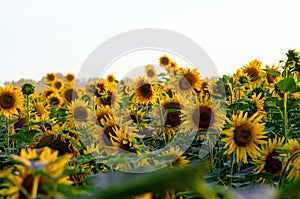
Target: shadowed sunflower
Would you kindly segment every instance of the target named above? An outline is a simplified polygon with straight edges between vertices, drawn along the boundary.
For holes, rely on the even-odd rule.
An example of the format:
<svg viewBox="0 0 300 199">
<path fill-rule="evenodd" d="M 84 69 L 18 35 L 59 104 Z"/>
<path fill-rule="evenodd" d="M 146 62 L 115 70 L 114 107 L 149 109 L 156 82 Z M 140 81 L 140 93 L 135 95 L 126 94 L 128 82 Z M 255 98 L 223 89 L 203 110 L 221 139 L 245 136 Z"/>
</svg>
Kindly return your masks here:
<svg viewBox="0 0 300 199">
<path fill-rule="evenodd" d="M 255 59 L 251 61 L 248 65 L 243 67 L 242 72 L 248 75 L 251 79 L 250 81 L 254 83 L 258 83 L 260 79 L 263 75 L 263 72 L 261 66 L 262 66 L 262 62 Z"/>
<path fill-rule="evenodd" d="M 73 84 L 76 80 L 76 78 L 74 74 L 72 73 L 68 73 L 65 77 L 65 82 L 68 84 Z"/>
<path fill-rule="evenodd" d="M 183 167 L 188 165 L 189 161 L 189 160 L 186 159 L 186 156 L 182 156 L 183 152 L 182 150 L 177 147 L 172 147 L 166 151 L 164 151 L 159 155 L 161 156 L 165 156 L 166 158 L 166 160 L 170 160 L 170 162 L 169 166 L 178 167 Z"/>
<path fill-rule="evenodd" d="M 118 108 L 119 106 L 119 102 L 121 97 L 119 93 L 116 91 L 119 89 L 113 89 L 109 90 L 104 90 L 106 91 L 102 93 L 98 93 L 97 98 L 97 105 L 103 105 L 103 106 L 107 105 L 113 108 Z"/>
<path fill-rule="evenodd" d="M 265 113 L 263 106 L 264 106 L 264 98 L 260 97 L 262 96 L 262 93 L 259 93 L 258 96 L 255 92 L 252 96 L 250 101 L 249 102 L 250 112 L 250 116 L 257 112 L 259 117 L 261 115 L 266 115 L 266 111 Z"/>
<path fill-rule="evenodd" d="M 62 79 L 57 79 L 53 82 L 52 83 L 52 87 L 56 89 L 57 91 L 61 91 L 64 87 L 64 83 Z"/>
<path fill-rule="evenodd" d="M 154 89 L 153 90 L 152 84 L 143 78 L 140 77 L 135 80 L 135 94 L 134 98 L 137 103 L 148 105 L 150 103 L 155 104 L 158 96 Z"/>
<path fill-rule="evenodd" d="M 106 121 L 110 118 L 113 118 L 113 113 L 111 109 L 108 105 L 102 106 L 104 105 L 99 105 L 98 107 L 97 105 L 96 116 L 95 121 L 96 125 L 103 127 L 101 123 L 102 118 L 105 121 L 103 122 L 108 122 Z"/>
<path fill-rule="evenodd" d="M 79 94 L 78 93 L 74 88 L 75 87 L 69 86 L 68 86 L 64 88 L 62 96 L 63 96 L 65 104 L 67 104 L 71 103 L 71 101 L 79 98 Z"/>
<path fill-rule="evenodd" d="M 145 69 L 145 78 L 151 80 L 155 80 L 157 76 L 157 74 L 154 66 L 150 64 L 146 66 Z"/>
<path fill-rule="evenodd" d="M 167 128 L 171 128 L 175 130 L 179 128 L 181 123 L 181 105 L 177 97 L 173 96 L 172 98 L 168 97 L 160 103 L 164 110 L 163 113 L 164 116 L 165 114 L 165 124 Z"/>
<path fill-rule="evenodd" d="M 72 154 L 72 157 L 76 157 L 80 155 L 80 153 L 76 146 L 80 146 L 79 140 L 78 138 L 78 134 L 76 131 L 64 130 L 60 129 L 57 131 L 53 130 L 51 131 L 47 131 L 43 134 L 39 136 L 35 137 L 36 141 L 30 145 L 35 148 L 39 148 L 48 147 L 54 150 L 57 150 L 59 156 L 66 154 Z"/>
<path fill-rule="evenodd" d="M 42 118 L 44 115 L 44 117 L 47 121 L 49 118 L 49 111 L 46 109 L 45 104 L 44 102 L 35 101 L 34 103 L 33 101 L 32 108 L 33 108 L 32 113 L 36 115 L 35 116 Z"/>
<path fill-rule="evenodd" d="M 256 157 L 258 158 L 254 160 L 258 165 L 255 169 L 255 174 L 266 172 L 273 174 L 274 176 L 278 176 L 281 173 L 283 166 L 282 162 L 278 159 L 274 158 L 277 156 L 280 156 L 280 153 L 277 152 L 276 149 L 277 148 L 283 147 L 284 139 L 285 138 L 279 138 L 278 140 L 276 136 L 273 140 L 269 139 L 267 144 L 262 148 L 260 156 Z"/>
<path fill-rule="evenodd" d="M 52 73 L 47 73 L 45 79 L 46 83 L 50 83 L 54 82 L 57 78 L 57 77 L 56 73 L 50 72 Z"/>
<path fill-rule="evenodd" d="M 89 107 L 88 106 L 88 102 L 78 99 L 76 100 L 72 101 L 70 105 L 67 106 L 67 108 L 66 115 L 67 113 L 66 119 L 73 122 L 80 127 L 86 127 L 89 121 L 91 121 L 91 111 Z"/>
<path fill-rule="evenodd" d="M 43 94 L 43 98 L 45 98 L 45 99 L 49 97 L 51 94 L 56 93 L 57 93 L 57 90 L 55 88 L 51 87 L 47 87 L 43 92 L 42 96 Z"/>
<path fill-rule="evenodd" d="M 18 114 L 18 110 L 22 111 L 24 108 L 23 99 L 23 95 L 19 88 L 15 87 L 11 85 L 6 85 L 6 87 L 0 87 L 0 115 L 5 115 L 3 116 L 9 117 L 15 114 Z"/>
<path fill-rule="evenodd" d="M 12 135 L 13 135 L 22 129 L 26 128 L 27 126 L 28 118 L 29 117 L 25 116 L 18 115 L 18 116 L 14 118 L 14 117 L 10 119 L 15 122 L 12 125 Z"/>
<path fill-rule="evenodd" d="M 208 94 L 204 97 L 197 98 L 199 99 L 199 103 L 195 105 L 191 104 L 187 106 L 186 110 L 183 111 L 183 118 L 185 126 L 186 129 L 191 128 L 197 130 L 204 130 L 210 128 L 212 128 L 216 130 L 221 131 L 224 124 L 225 113 L 226 112 L 220 109 L 220 104 L 218 103 L 212 104 L 211 99 L 210 101 L 209 96 Z"/>
<path fill-rule="evenodd" d="M 236 161 L 238 162 L 243 161 L 244 163 L 248 163 L 247 154 L 252 158 L 256 158 L 259 154 L 260 148 L 255 144 L 263 144 L 267 142 L 261 139 L 268 137 L 264 135 L 267 133 L 263 132 L 264 128 L 264 124 L 260 123 L 262 116 L 258 116 L 258 113 L 253 114 L 249 119 L 247 119 L 248 113 L 243 114 L 242 110 L 238 115 L 232 115 L 232 121 L 228 118 L 226 118 L 227 123 L 233 126 L 229 129 L 227 129 L 222 132 L 226 137 L 221 140 L 225 143 L 225 148 L 229 147 L 224 154 L 231 154 L 234 150 L 236 153 Z"/>
<path fill-rule="evenodd" d="M 0 177 L 4 182 L 7 188 L 0 189 L 1 196 L 7 196 L 10 198 L 36 198 L 38 197 L 55 198 L 62 195 L 56 187 L 63 184 L 68 185 L 72 183 L 69 179 L 70 178 L 63 173 L 70 157 L 70 155 L 66 155 L 62 157 L 58 158 L 58 151 L 52 152 L 50 148 L 46 147 L 40 150 L 32 149 L 28 148 L 27 151 L 25 149 L 21 149 L 20 156 L 14 155 L 11 157 L 22 164 L 16 164 L 15 167 L 11 167 L 0 172 Z M 54 187 L 45 189 L 44 185 L 49 183 L 57 185 Z"/>
</svg>

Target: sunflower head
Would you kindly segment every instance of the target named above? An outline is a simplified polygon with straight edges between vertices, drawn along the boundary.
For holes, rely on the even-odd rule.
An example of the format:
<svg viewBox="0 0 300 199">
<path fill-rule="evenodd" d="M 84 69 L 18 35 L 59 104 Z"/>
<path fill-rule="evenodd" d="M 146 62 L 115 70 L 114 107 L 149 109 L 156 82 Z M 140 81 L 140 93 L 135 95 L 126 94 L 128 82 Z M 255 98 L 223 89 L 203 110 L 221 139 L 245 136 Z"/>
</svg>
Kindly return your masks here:
<svg viewBox="0 0 300 199">
<path fill-rule="evenodd" d="M 260 123 L 262 116 L 260 116 L 256 113 L 252 115 L 249 119 L 247 118 L 248 114 L 246 111 L 245 115 L 242 111 L 237 115 L 232 115 L 232 120 L 226 117 L 226 120 L 232 127 L 221 132 L 226 136 L 222 140 L 225 144 L 225 148 L 229 147 L 224 154 L 231 154 L 234 150 L 236 153 L 236 161 L 238 162 L 243 161 L 244 163 L 248 163 L 247 156 L 248 154 L 251 158 L 255 158 L 259 156 L 259 150 L 257 144 L 263 144 L 267 142 L 261 139 L 266 138 L 264 130 L 264 124 Z"/>
<path fill-rule="evenodd" d="M 53 93 L 47 98 L 48 106 L 50 106 L 52 109 L 52 107 L 59 108 L 62 106 L 63 102 L 63 98 L 57 93 Z"/>
<path fill-rule="evenodd" d="M 52 87 L 56 89 L 58 91 L 62 90 L 64 86 L 64 83 L 62 79 L 56 79 L 56 80 L 52 82 Z"/>
<path fill-rule="evenodd" d="M 163 111 L 166 118 L 165 119 L 165 124 L 168 128 L 177 129 L 178 129 L 181 123 L 181 105 L 177 97 L 173 96 L 172 98 L 168 97 L 166 97 L 166 99 L 162 101 L 161 102 L 161 106 L 163 107 L 164 111 Z"/>
<path fill-rule="evenodd" d="M 67 106 L 67 114 L 66 118 L 70 121 L 72 121 L 77 125 L 81 126 L 82 127 L 86 127 L 86 126 L 91 119 L 91 111 L 89 107 L 87 102 L 79 99 L 72 101 L 70 105 Z"/>
<path fill-rule="evenodd" d="M 279 77 L 271 74 L 269 73 L 267 73 L 267 80 L 269 84 L 273 84 L 276 83 Z M 279 67 L 280 66 L 275 67 L 274 63 L 272 66 L 273 67 L 271 67 L 267 65 L 266 64 L 266 69 L 272 71 L 276 72 L 280 72 Z"/>
<path fill-rule="evenodd" d="M 64 88 L 63 93 L 63 97 L 66 105 L 67 104 L 68 104 L 72 102 L 72 100 L 78 99 L 79 98 L 79 94 L 78 93 L 75 89 L 74 87 L 68 86 Z"/>
<path fill-rule="evenodd" d="M 154 90 L 151 83 L 146 80 L 145 79 L 140 77 L 135 80 L 135 100 L 137 103 L 144 104 L 148 105 L 150 103 L 154 104 L 155 103 L 157 98 L 157 94 Z"/>
<path fill-rule="evenodd" d="M 22 86 L 21 89 L 22 87 L 22 91 L 24 95 L 30 95 L 34 93 L 35 91 L 35 85 L 33 83 L 29 82 L 25 82 Z"/>
<path fill-rule="evenodd" d="M 164 156 L 168 159 L 172 159 L 170 166 L 177 167 L 184 167 L 189 164 L 189 160 L 186 159 L 186 156 L 182 156 L 183 152 L 182 150 L 177 147 L 171 147 L 169 150 L 165 151 L 163 151 L 160 155 L 160 156 Z"/>
<path fill-rule="evenodd" d="M 167 55 L 163 55 L 163 56 L 159 58 L 159 62 L 161 66 L 166 67 L 166 66 L 169 67 L 171 62 L 171 60 Z"/>
<path fill-rule="evenodd" d="M 45 79 L 46 83 L 50 83 L 54 82 L 57 78 L 57 74 L 52 72 L 51 73 L 47 73 Z"/>
<path fill-rule="evenodd" d="M 23 95 L 19 88 L 15 87 L 11 85 L 6 85 L 6 87 L 0 87 L 0 115 L 5 115 L 3 116 L 9 117 L 15 114 L 18 114 L 19 110 L 23 110 L 24 108 L 23 99 Z"/>
<path fill-rule="evenodd" d="M 76 78 L 74 74 L 72 73 L 68 73 L 65 77 L 65 82 L 68 84 L 73 84 L 75 82 Z"/>
<path fill-rule="evenodd" d="M 150 64 L 146 66 L 145 69 L 145 78 L 147 78 L 151 80 L 155 80 L 157 76 L 157 74 L 154 66 Z"/>
<path fill-rule="evenodd" d="M 249 63 L 248 65 L 243 67 L 242 72 L 246 74 L 251 78 L 251 82 L 254 82 L 258 80 L 263 76 L 263 72 L 261 66 L 262 66 L 262 62 L 255 59 L 250 62 Z"/>
</svg>

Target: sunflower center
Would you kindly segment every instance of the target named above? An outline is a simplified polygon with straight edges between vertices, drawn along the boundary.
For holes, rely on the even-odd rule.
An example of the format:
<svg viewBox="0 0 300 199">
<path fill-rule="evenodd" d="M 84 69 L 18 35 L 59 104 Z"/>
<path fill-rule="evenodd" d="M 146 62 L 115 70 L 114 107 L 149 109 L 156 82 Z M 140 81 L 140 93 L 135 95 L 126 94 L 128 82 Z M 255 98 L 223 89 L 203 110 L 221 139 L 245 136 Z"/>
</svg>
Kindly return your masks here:
<svg viewBox="0 0 300 199">
<path fill-rule="evenodd" d="M 60 100 L 56 97 L 51 97 L 50 100 L 50 104 L 53 106 L 55 106 L 59 104 Z"/>
<path fill-rule="evenodd" d="M 153 70 L 148 70 L 147 72 L 147 76 L 151 78 L 154 77 L 155 74 Z"/>
<path fill-rule="evenodd" d="M 67 81 L 72 82 L 74 79 L 73 75 L 67 75 L 66 77 Z"/>
<path fill-rule="evenodd" d="M 62 86 L 62 84 L 59 80 L 57 83 L 56 81 L 54 86 L 56 89 L 60 89 Z"/>
<path fill-rule="evenodd" d="M 194 124 L 200 128 L 204 128 L 204 129 L 209 127 L 211 121 L 212 115 L 212 113 L 211 108 L 210 108 L 206 106 L 201 106 L 197 109 L 195 109 L 192 116 Z"/>
<path fill-rule="evenodd" d="M 188 73 L 189 74 L 185 74 L 184 77 L 182 77 L 179 81 L 179 86 L 181 90 L 187 90 L 194 86 L 195 82 L 195 79 L 193 75 Z"/>
<path fill-rule="evenodd" d="M 53 81 L 55 79 L 55 75 L 51 74 L 50 73 L 47 77 L 48 81 Z"/>
<path fill-rule="evenodd" d="M 164 107 L 166 111 L 171 110 L 171 111 L 167 113 L 166 118 L 166 120 L 165 124 L 171 126 L 171 127 L 175 127 L 179 125 L 180 125 L 181 121 L 181 111 L 177 111 L 175 110 L 180 110 L 180 105 L 181 104 L 172 102 L 164 105 Z"/>
<path fill-rule="evenodd" d="M 3 94 L 5 95 L 0 96 L 0 106 L 5 109 L 8 109 L 14 106 L 15 102 L 15 100 L 12 95 L 8 94 Z"/>
<path fill-rule="evenodd" d="M 143 85 L 138 88 L 139 91 L 142 96 L 142 97 L 146 98 L 150 98 L 152 95 L 152 88 L 150 84 L 147 83 Z"/>
<path fill-rule="evenodd" d="M 112 92 L 106 92 L 108 93 L 100 97 L 100 102 L 104 105 L 112 106 L 110 105 L 114 104 L 115 100 L 115 98 Z"/>
<path fill-rule="evenodd" d="M 161 64 L 165 65 L 169 65 L 169 61 L 170 61 L 168 57 L 161 57 L 160 62 Z"/>
<path fill-rule="evenodd" d="M 253 80 L 254 82 L 255 78 L 257 78 L 259 75 L 259 71 L 255 68 L 249 68 L 244 72 L 247 73 L 250 77 L 252 82 Z"/>
<path fill-rule="evenodd" d="M 274 151 L 273 151 L 267 156 L 264 168 L 267 172 L 269 172 L 273 174 L 276 174 L 280 172 L 282 168 L 282 164 L 279 160 L 274 158 L 274 156 L 279 156 L 279 153 L 278 153 Z"/>
<path fill-rule="evenodd" d="M 75 99 L 79 98 L 78 97 L 77 91 L 76 93 L 73 89 L 70 89 L 66 90 L 65 94 L 65 98 L 70 104 L 71 102 L 73 99 L 74 98 Z"/>
<path fill-rule="evenodd" d="M 107 79 L 109 83 L 112 83 L 114 81 L 114 77 L 112 76 L 108 76 L 108 79 Z"/>
<path fill-rule="evenodd" d="M 87 119 L 88 117 L 88 113 L 86 108 L 81 106 L 77 107 L 74 109 L 74 117 L 76 121 L 82 121 Z"/>
<path fill-rule="evenodd" d="M 248 145 L 252 143 L 253 136 L 251 131 L 247 125 L 243 125 L 236 127 L 234 131 L 234 135 L 233 138 L 236 144 L 237 145 L 241 147 L 247 147 Z"/>
</svg>

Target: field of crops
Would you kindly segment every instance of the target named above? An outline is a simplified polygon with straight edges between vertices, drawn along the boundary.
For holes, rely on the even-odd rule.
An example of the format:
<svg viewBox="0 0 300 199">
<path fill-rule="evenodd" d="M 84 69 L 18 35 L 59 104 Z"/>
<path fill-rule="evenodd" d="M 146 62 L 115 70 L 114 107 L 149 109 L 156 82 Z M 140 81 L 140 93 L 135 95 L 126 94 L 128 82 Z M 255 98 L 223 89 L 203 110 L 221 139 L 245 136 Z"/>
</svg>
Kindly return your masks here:
<svg viewBox="0 0 300 199">
<path fill-rule="evenodd" d="M 76 77 L 71 71 L 62 78 L 58 77 L 57 73 L 49 71 L 44 78 L 46 87 L 41 90 L 32 82 L 24 82 L 21 87 L 8 84 L 0 88 L 0 198 L 132 198 L 136 199 L 159 198 L 167 199 L 184 198 L 237 198 L 262 193 L 258 198 L 299 198 L 300 174 L 300 102 L 300 54 L 295 50 L 288 50 L 286 59 L 272 65 L 263 65 L 261 61 L 255 59 L 241 67 L 233 74 L 223 75 L 223 77 L 202 77 L 198 68 L 180 66 L 166 54 L 159 57 L 157 66 L 162 67 L 166 72 L 157 74 L 157 68 L 150 64 L 145 66 L 144 74 L 135 79 L 119 80 L 112 74 L 96 80 L 89 81 L 83 86 L 78 86 Z"/>
</svg>

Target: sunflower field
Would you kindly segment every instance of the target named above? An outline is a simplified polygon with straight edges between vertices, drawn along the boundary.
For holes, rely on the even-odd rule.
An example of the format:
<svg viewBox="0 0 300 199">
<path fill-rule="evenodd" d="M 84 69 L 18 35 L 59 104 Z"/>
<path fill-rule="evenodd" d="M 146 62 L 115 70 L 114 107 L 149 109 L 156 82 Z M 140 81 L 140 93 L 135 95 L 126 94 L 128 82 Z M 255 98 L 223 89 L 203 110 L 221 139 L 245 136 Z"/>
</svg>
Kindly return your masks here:
<svg viewBox="0 0 300 199">
<path fill-rule="evenodd" d="M 165 72 L 157 73 L 157 68 L 150 64 L 145 66 L 144 74 L 134 79 L 118 80 L 113 73 L 103 78 L 87 80 L 84 84 L 77 84 L 80 80 L 71 72 L 61 78 L 54 72 L 48 72 L 44 78 L 44 89 L 39 89 L 34 83 L 27 81 L 20 86 L 9 84 L 0 87 L 0 198 L 91 198 L 160 199 L 225 198 L 299 198 L 300 174 L 300 54 L 295 50 L 289 50 L 286 59 L 281 61 L 276 65 L 263 65 L 261 61 L 255 59 L 240 68 L 233 74 L 220 77 L 202 77 L 198 68 L 180 66 L 166 54 L 159 58 L 157 66 Z"/>
</svg>

